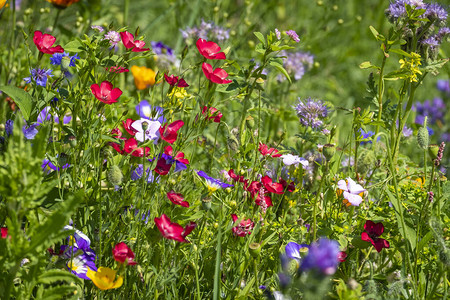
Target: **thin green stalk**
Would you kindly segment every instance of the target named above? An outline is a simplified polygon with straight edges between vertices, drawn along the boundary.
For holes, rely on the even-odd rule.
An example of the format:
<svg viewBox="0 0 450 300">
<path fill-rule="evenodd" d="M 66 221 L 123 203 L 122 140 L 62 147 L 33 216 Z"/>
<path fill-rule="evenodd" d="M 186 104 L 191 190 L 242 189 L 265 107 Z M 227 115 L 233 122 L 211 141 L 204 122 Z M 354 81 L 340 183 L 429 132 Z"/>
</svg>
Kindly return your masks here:
<svg viewBox="0 0 450 300">
<path fill-rule="evenodd" d="M 219 299 L 220 289 L 220 274 L 221 254 L 221 250 L 222 244 L 221 246 L 222 236 L 222 205 L 221 203 L 219 210 L 219 227 L 217 244 L 216 249 L 216 255 L 215 266 L 214 279 L 213 300 L 217 300 Z"/>
<path fill-rule="evenodd" d="M 386 56 L 383 51 L 383 59 L 382 64 L 380 70 L 378 89 L 378 101 L 379 107 L 378 112 L 377 123 L 378 121 L 376 128 L 375 137 L 379 132 L 381 119 L 382 115 L 383 105 L 384 85 L 383 75 L 384 71 L 384 69 L 387 57 Z"/>
<path fill-rule="evenodd" d="M 124 0 L 124 18 L 123 16 L 124 22 L 124 26 L 127 26 L 128 22 L 129 8 L 129 2 L 131 1 L 127 0 Z"/>
<path fill-rule="evenodd" d="M 313 204 L 313 239 L 311 242 L 315 241 L 316 240 L 317 232 L 317 227 L 316 229 L 317 223 L 317 204 L 320 193 L 321 193 L 322 185 L 324 181 L 325 175 L 327 172 L 328 167 L 328 163 L 326 161 L 325 166 L 325 172 L 322 172 L 321 180 L 320 181 L 319 187 L 316 193 Z"/>
</svg>

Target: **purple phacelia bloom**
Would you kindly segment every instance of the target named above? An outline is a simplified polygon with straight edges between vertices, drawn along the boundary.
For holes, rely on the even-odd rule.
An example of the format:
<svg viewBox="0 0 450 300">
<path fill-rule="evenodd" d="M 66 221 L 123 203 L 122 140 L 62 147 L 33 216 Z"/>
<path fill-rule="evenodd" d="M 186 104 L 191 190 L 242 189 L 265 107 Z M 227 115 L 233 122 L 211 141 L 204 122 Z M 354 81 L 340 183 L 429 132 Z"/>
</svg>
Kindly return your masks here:
<svg viewBox="0 0 450 300">
<path fill-rule="evenodd" d="M 413 134 L 413 130 L 405 125 L 403 128 L 403 136 L 405 137 L 409 137 Z"/>
<path fill-rule="evenodd" d="M 314 61 L 314 56 L 309 53 L 301 52 L 302 51 L 294 52 L 287 52 L 283 51 L 279 53 L 282 56 L 286 56 L 286 58 L 283 65 L 286 70 L 289 74 L 293 74 L 295 80 L 300 80 L 307 71 L 313 67 Z M 286 78 L 282 75 L 278 76 L 278 81 L 284 81 Z"/>
<path fill-rule="evenodd" d="M 394 23 L 395 22 L 400 18 L 408 16 L 407 15 L 406 9 L 405 5 L 409 5 L 415 8 L 416 10 L 419 9 L 425 8 L 425 5 L 422 0 L 398 0 L 393 3 L 390 4 L 388 9 L 385 12 L 390 22 Z"/>
<path fill-rule="evenodd" d="M 50 69 L 44 69 L 36 68 L 30 70 L 32 76 L 24 78 L 24 79 L 26 83 L 30 83 L 33 81 L 35 81 L 37 85 L 45 87 L 47 82 L 48 77 L 52 77 L 52 70 Z"/>
<path fill-rule="evenodd" d="M 438 24 L 444 24 L 447 19 L 448 15 L 447 11 L 440 5 L 436 3 L 426 4 L 426 11 L 424 15 L 424 17 L 428 18 L 431 21 L 436 21 L 438 26 L 440 25 Z"/>
<path fill-rule="evenodd" d="M 300 123 L 304 126 L 308 126 L 314 129 L 320 128 L 323 124 L 323 119 L 327 117 L 328 113 L 328 107 L 324 104 L 323 104 L 321 100 L 315 100 L 311 98 L 307 98 L 306 100 L 301 100 L 299 97 L 299 101 L 297 105 L 293 107 L 296 111 L 298 118 L 299 116 Z"/>
<path fill-rule="evenodd" d="M 184 39 L 192 39 L 196 40 L 196 39 L 200 38 L 208 40 L 212 40 L 223 41 L 229 39 L 229 30 L 222 27 L 218 26 L 213 22 L 206 22 L 202 19 L 200 27 L 187 27 L 183 30 L 180 30 Z"/>
<path fill-rule="evenodd" d="M 285 32 L 287 33 L 286 34 L 290 37 L 293 38 L 291 39 L 298 43 L 299 41 L 300 43 L 300 40 L 298 34 L 293 30 L 289 30 Z"/>
<path fill-rule="evenodd" d="M 426 115 L 427 115 L 429 124 L 434 124 L 437 120 L 444 121 L 444 114 L 446 111 L 446 106 L 444 101 L 440 98 L 434 98 L 433 101 L 427 100 L 423 104 L 418 101 L 415 105 L 415 109 L 417 114 L 415 120 L 415 124 L 422 124 Z"/>
<path fill-rule="evenodd" d="M 104 31 L 104 28 L 102 26 L 96 25 L 92 25 L 91 28 L 99 32 L 100 33 Z"/>
<path fill-rule="evenodd" d="M 57 53 L 53 54 L 50 58 L 50 63 L 53 65 L 61 65 L 61 64 L 63 57 L 69 57 L 70 59 L 69 67 L 74 67 L 75 65 L 75 60 L 80 58 L 78 54 L 71 56 L 68 53 L 64 52 L 62 53 Z"/>
<path fill-rule="evenodd" d="M 441 139 L 441 142 L 449 143 L 450 141 L 450 132 L 444 132 L 441 136 L 440 141 Z"/>
<path fill-rule="evenodd" d="M 445 93 L 450 94 L 450 81 L 446 80 L 438 80 L 437 83 L 437 89 L 440 91 Z"/>
<path fill-rule="evenodd" d="M 106 40 L 108 40 L 110 42 L 111 48 L 116 48 L 117 50 L 118 44 L 121 40 L 121 37 L 119 33 L 115 31 L 109 31 L 109 32 L 105 34 L 103 39 Z"/>
<path fill-rule="evenodd" d="M 8 136 L 12 135 L 13 131 L 13 120 L 10 119 L 5 122 L 5 132 L 7 136 Z"/>
<path fill-rule="evenodd" d="M 421 41 L 421 45 L 422 44 L 431 48 L 432 49 L 434 49 L 440 45 L 440 43 L 436 36 L 432 36 L 426 39 Z"/>
<path fill-rule="evenodd" d="M 326 238 L 321 238 L 315 243 L 311 244 L 309 249 L 308 254 L 303 260 L 300 267 L 300 271 L 307 271 L 313 269 L 325 275 L 331 275 L 335 273 L 339 262 L 338 257 L 339 251 L 339 246 L 338 242 L 334 240 L 330 240 Z"/>
<path fill-rule="evenodd" d="M 447 39 L 450 35 L 450 28 L 446 27 L 442 27 L 444 28 L 440 28 L 438 32 L 437 37 L 440 42 Z"/>
</svg>

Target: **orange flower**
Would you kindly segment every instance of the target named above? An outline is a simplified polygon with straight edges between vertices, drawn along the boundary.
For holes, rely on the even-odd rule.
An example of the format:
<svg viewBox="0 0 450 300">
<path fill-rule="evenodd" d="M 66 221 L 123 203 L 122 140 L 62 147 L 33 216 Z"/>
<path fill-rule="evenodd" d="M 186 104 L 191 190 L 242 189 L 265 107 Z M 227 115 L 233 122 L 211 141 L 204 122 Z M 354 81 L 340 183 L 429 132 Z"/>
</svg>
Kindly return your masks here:
<svg viewBox="0 0 450 300">
<path fill-rule="evenodd" d="M 55 6 L 56 7 L 62 9 L 66 8 L 71 5 L 77 2 L 79 2 L 79 0 L 46 0 Z"/>
<path fill-rule="evenodd" d="M 6 0 L 0 0 L 0 9 L 4 7 L 6 3 Z"/>
<path fill-rule="evenodd" d="M 151 69 L 144 66 L 141 67 L 137 66 L 131 66 L 131 71 L 134 77 L 135 84 L 137 89 L 141 90 L 145 89 L 150 86 L 155 84 L 155 76 L 156 76 L 155 72 Z"/>
</svg>

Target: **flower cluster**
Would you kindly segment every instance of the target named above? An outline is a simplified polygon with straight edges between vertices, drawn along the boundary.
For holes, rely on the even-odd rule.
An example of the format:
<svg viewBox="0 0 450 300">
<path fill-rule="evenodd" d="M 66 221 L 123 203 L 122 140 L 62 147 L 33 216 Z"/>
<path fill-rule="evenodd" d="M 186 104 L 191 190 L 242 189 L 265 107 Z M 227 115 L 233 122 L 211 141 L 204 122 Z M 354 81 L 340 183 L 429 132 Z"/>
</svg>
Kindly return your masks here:
<svg viewBox="0 0 450 300">
<path fill-rule="evenodd" d="M 219 41 L 223 41 L 229 39 L 229 30 L 225 29 L 224 28 L 214 24 L 214 22 L 206 22 L 202 19 L 200 27 L 187 27 L 183 30 L 180 30 L 184 39 L 196 39 L 200 38 L 205 39 L 214 39 Z"/>
<path fill-rule="evenodd" d="M 215 43 L 211 41 L 207 41 L 201 38 L 197 40 L 196 46 L 199 52 L 205 59 L 218 60 L 223 60 L 227 58 L 224 52 L 220 52 L 221 48 Z M 204 74 L 211 82 L 219 84 L 224 84 L 231 83 L 233 80 L 227 80 L 228 73 L 223 69 L 219 68 L 213 69 L 211 65 L 205 62 L 202 65 L 202 70 Z"/>
<path fill-rule="evenodd" d="M 313 67 L 314 61 L 314 56 L 307 52 L 303 52 L 299 51 L 295 52 L 289 52 L 283 51 L 279 54 L 285 57 L 283 65 L 287 72 L 292 75 L 295 80 L 299 80 L 303 77 L 305 73 Z M 286 77 L 282 75 L 278 75 L 277 80 L 282 81 L 286 80 Z"/>
<path fill-rule="evenodd" d="M 437 122 L 444 122 L 444 117 L 446 110 L 446 105 L 444 101 L 440 98 L 436 97 L 431 101 L 427 100 L 422 103 L 416 102 L 414 106 L 416 111 L 415 123 L 422 125 L 424 122 L 424 117 L 428 117 L 427 119 L 429 124 L 434 124 Z"/>
<path fill-rule="evenodd" d="M 327 118 L 328 112 L 328 107 L 324 104 L 323 104 L 321 100 L 315 100 L 311 98 L 307 98 L 306 100 L 301 100 L 299 97 L 297 105 L 293 107 L 295 110 L 299 118 L 302 125 L 308 127 L 315 129 L 322 127 L 323 123 L 323 119 Z"/>
</svg>

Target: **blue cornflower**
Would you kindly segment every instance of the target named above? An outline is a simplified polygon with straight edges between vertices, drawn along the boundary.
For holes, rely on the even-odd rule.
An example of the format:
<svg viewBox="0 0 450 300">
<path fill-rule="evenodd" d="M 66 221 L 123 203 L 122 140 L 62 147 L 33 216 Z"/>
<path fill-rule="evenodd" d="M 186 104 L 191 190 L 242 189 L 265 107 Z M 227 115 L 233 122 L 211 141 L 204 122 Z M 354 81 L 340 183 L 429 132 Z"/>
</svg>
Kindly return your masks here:
<svg viewBox="0 0 450 300">
<path fill-rule="evenodd" d="M 13 131 L 13 124 L 14 124 L 13 120 L 10 119 L 5 122 L 5 131 L 7 136 L 8 136 L 12 135 Z"/>
<path fill-rule="evenodd" d="M 70 56 L 68 53 L 64 52 L 62 53 L 56 53 L 51 56 L 50 59 L 51 64 L 56 65 L 61 65 L 63 57 L 69 57 L 70 59 L 69 67 L 74 67 L 75 65 L 75 59 L 80 59 L 79 55 L 77 54 Z"/>
<path fill-rule="evenodd" d="M 309 126 L 314 129 L 320 128 L 323 124 L 323 119 L 327 117 L 328 113 L 328 107 L 319 100 L 315 100 L 311 98 L 307 98 L 306 100 L 301 100 L 299 97 L 299 101 L 297 105 L 293 107 L 296 111 L 299 118 L 300 122 L 303 126 Z"/>
<path fill-rule="evenodd" d="M 37 85 L 45 87 L 47 82 L 48 77 L 52 77 L 52 70 L 50 69 L 43 69 L 38 68 L 30 70 L 32 76 L 24 78 L 24 79 L 26 83 L 30 83 L 33 81 L 32 80 L 36 82 Z"/>
<path fill-rule="evenodd" d="M 321 238 L 315 243 L 311 244 L 309 249 L 308 254 L 303 260 L 300 267 L 300 271 L 306 271 L 314 269 L 326 275 L 330 275 L 334 274 L 337 268 L 339 262 L 338 257 L 340 251 L 338 242 L 334 240 L 330 240 L 326 238 Z"/>
</svg>

